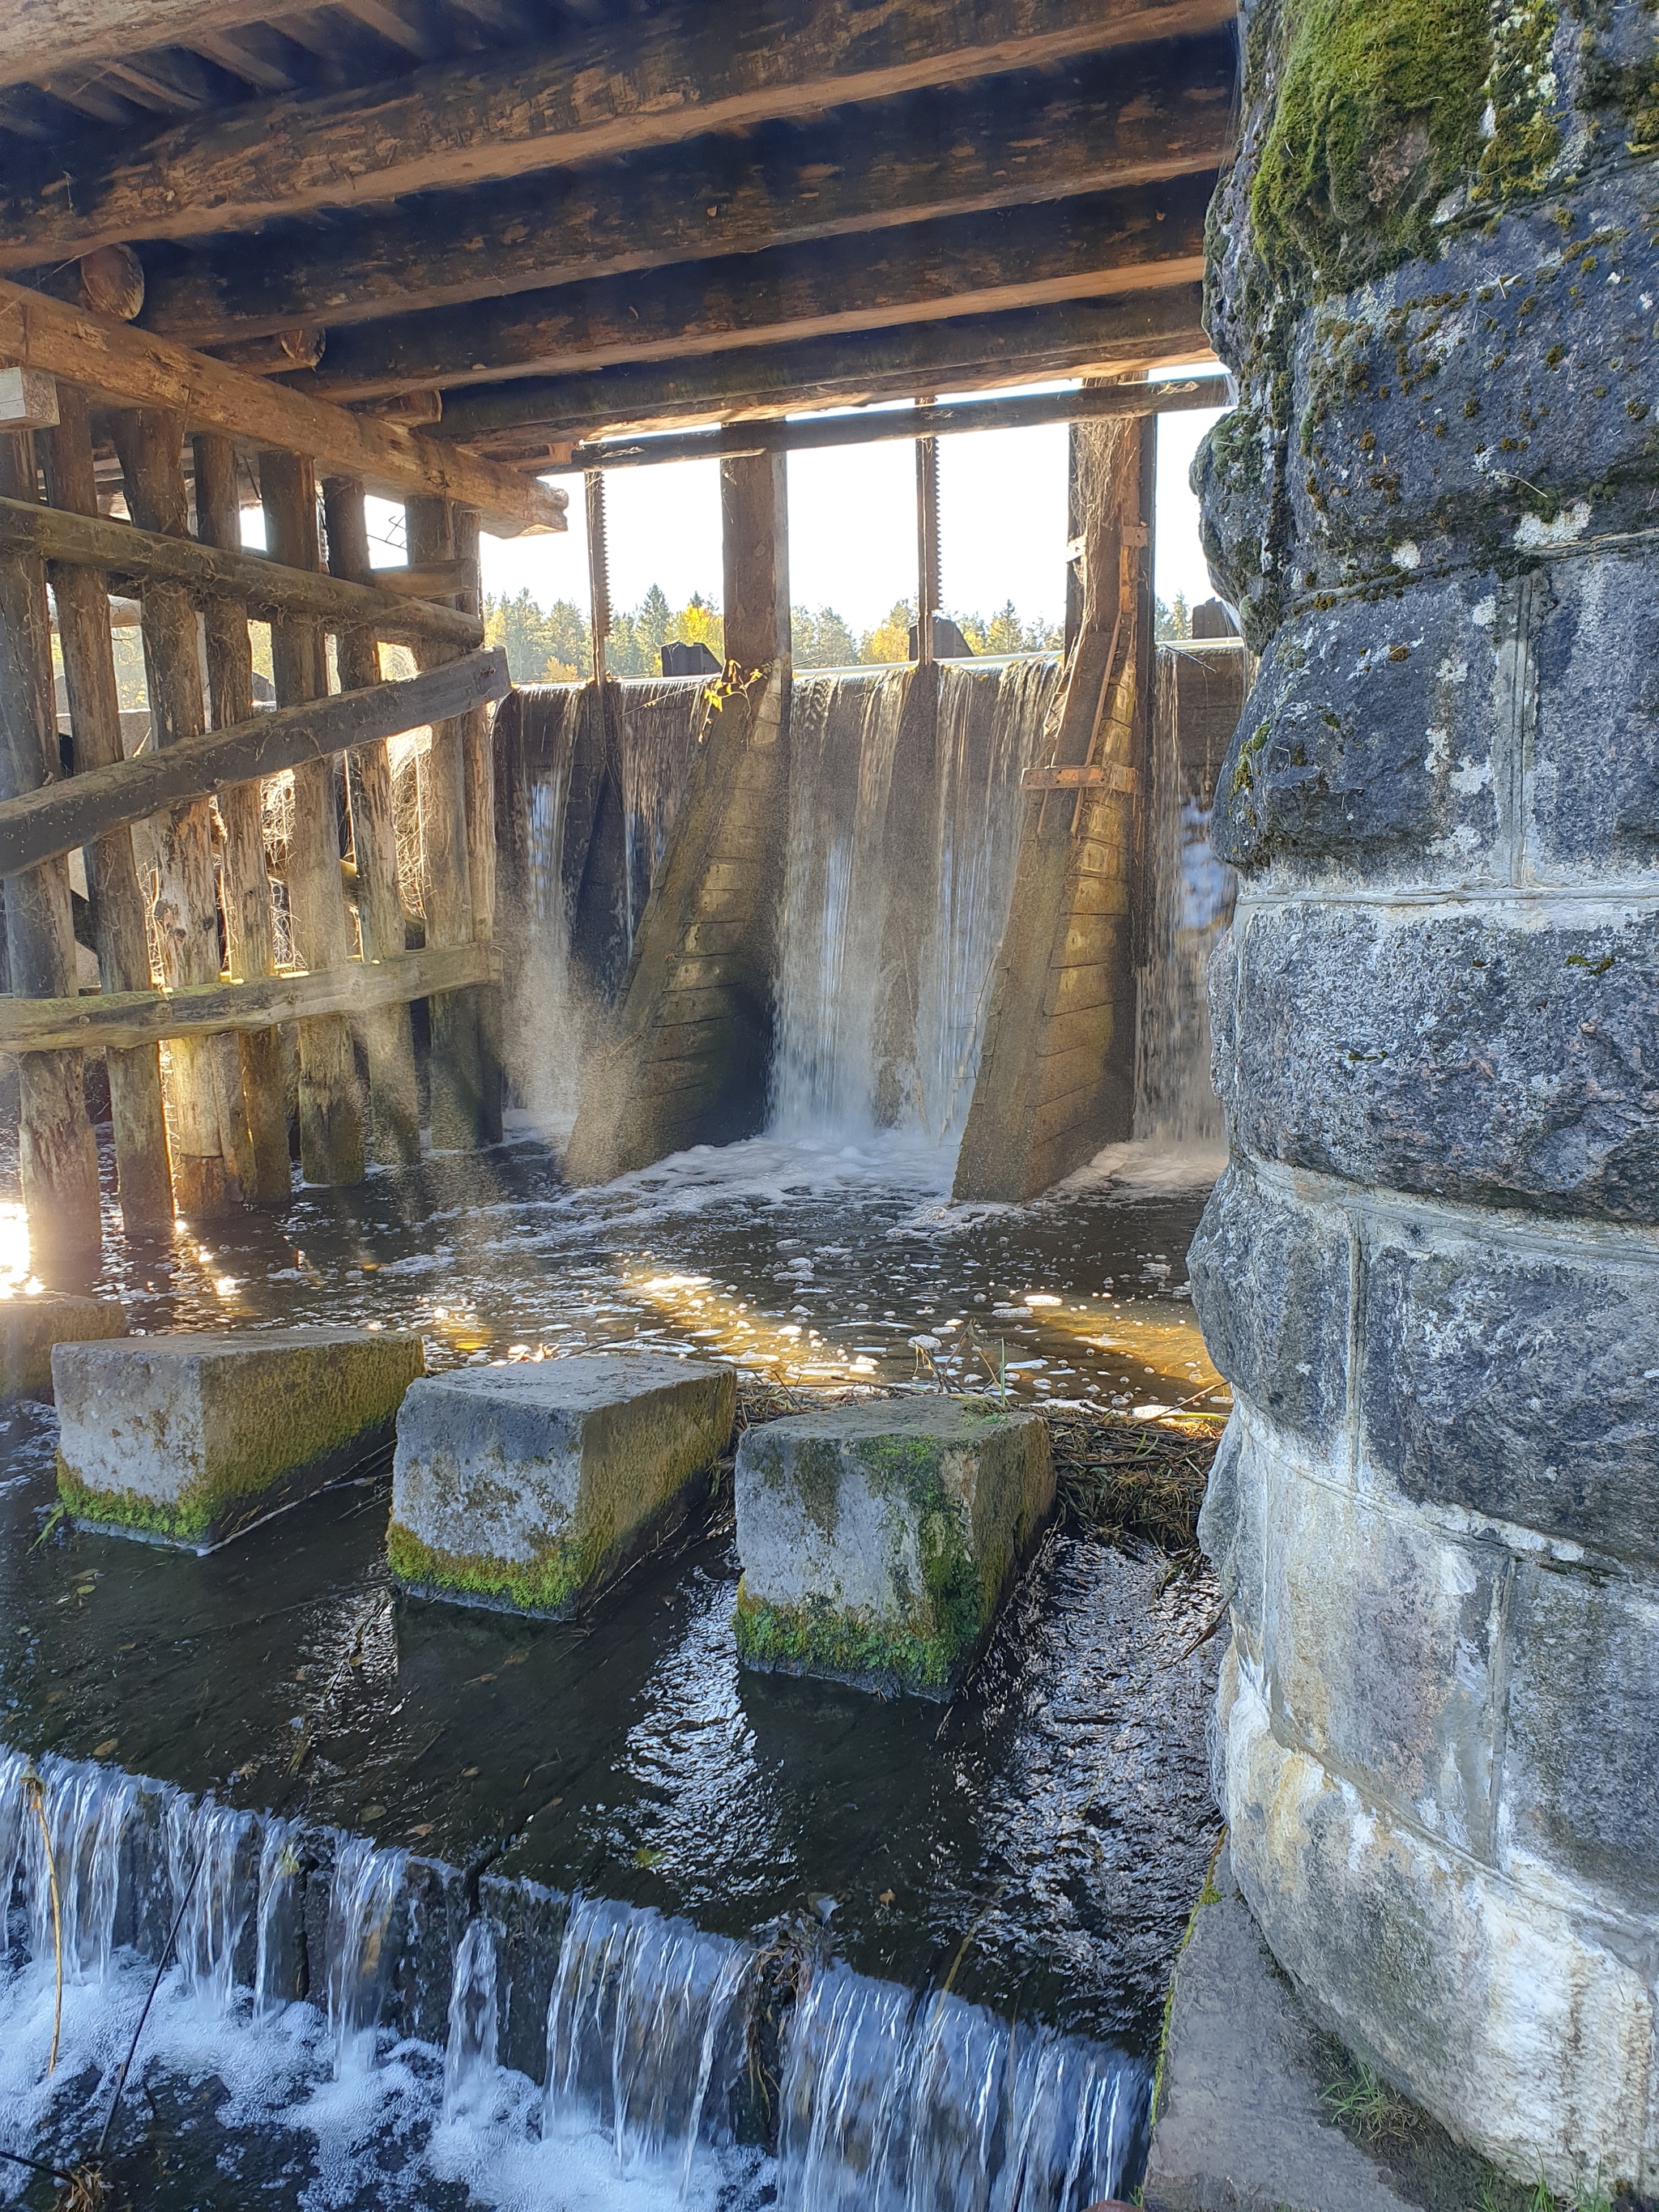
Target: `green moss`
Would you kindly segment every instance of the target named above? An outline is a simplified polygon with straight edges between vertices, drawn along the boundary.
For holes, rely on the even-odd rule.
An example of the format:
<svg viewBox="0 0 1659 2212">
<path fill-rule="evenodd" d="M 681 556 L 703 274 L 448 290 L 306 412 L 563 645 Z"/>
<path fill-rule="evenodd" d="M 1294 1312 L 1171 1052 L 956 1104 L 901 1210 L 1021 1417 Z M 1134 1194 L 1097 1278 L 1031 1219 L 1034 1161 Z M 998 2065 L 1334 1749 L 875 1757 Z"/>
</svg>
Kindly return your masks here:
<svg viewBox="0 0 1659 2212">
<path fill-rule="evenodd" d="M 1284 1 L 1260 33 L 1285 41 L 1279 96 L 1251 190 L 1251 216 L 1260 250 L 1270 268 L 1292 288 L 1334 292 L 1432 249 L 1434 208 L 1447 192 L 1471 175 L 1481 155 L 1480 129 L 1493 53 L 1488 0 L 1298 0 L 1293 8 Z"/>
<path fill-rule="evenodd" d="M 1584 58 L 1580 104 L 1590 110 L 1612 111 L 1623 123 L 1626 150 L 1639 158 L 1659 151 L 1659 58 L 1619 67 L 1604 58 L 1598 33 L 1605 33 L 1611 12 L 1610 0 L 1576 0 L 1576 13 L 1581 17 Z M 1654 0 L 1644 0 L 1649 15 L 1659 13 Z"/>
<path fill-rule="evenodd" d="M 753 1598 L 740 1583 L 734 1616 L 735 1638 L 740 1658 L 753 1665 L 940 1693 L 948 1687 L 953 1669 L 963 1656 L 963 1647 L 951 1644 L 945 1638 L 880 1626 L 864 1614 L 840 1611 L 821 1599 L 799 1606 L 775 1606 Z"/>
<path fill-rule="evenodd" d="M 125 1492 L 105 1492 L 88 1487 L 73 1474 L 59 1454 L 56 1480 L 62 1505 L 74 1519 L 122 1529 L 170 1543 L 195 1546 L 206 1540 L 211 1531 L 216 1500 L 198 1495 L 186 1498 L 176 1504 L 161 1503 Z"/>
<path fill-rule="evenodd" d="M 1558 20 L 1553 0 L 1508 0 L 1498 15 L 1488 90 L 1493 127 L 1477 165 L 1472 195 L 1476 201 L 1498 204 L 1543 189 L 1560 151 L 1561 136 L 1552 111 L 1555 84 L 1552 67 L 1552 51 Z"/>
<path fill-rule="evenodd" d="M 608 1545 L 599 1533 L 552 1547 L 533 1562 L 520 1564 L 452 1553 L 429 1546 L 394 1521 L 387 1530 L 387 1558 L 392 1572 L 400 1581 L 420 1589 L 514 1607 L 529 1612 L 550 1614 L 571 1610 L 600 1570 Z"/>
</svg>

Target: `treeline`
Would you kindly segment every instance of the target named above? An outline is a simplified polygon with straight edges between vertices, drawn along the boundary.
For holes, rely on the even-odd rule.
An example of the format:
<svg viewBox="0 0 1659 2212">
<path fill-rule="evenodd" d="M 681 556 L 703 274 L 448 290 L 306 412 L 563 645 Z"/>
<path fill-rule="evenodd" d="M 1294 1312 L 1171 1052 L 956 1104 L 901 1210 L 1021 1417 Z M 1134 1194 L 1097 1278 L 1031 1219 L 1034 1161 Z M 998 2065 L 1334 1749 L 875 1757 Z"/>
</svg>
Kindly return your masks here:
<svg viewBox="0 0 1659 2212">
<path fill-rule="evenodd" d="M 524 587 L 512 599 L 485 596 L 486 643 L 506 648 L 510 674 L 516 684 L 549 684 L 586 679 L 593 671 L 587 614 L 573 602 L 561 599 L 544 610 Z M 659 675 L 661 648 L 666 641 L 705 645 L 717 660 L 723 660 L 723 625 L 719 610 L 696 592 L 678 610 L 654 584 L 635 608 L 614 613 L 605 650 L 606 670 L 616 677 Z M 915 607 L 901 599 L 879 625 L 859 634 L 832 608 L 792 610 L 792 645 L 797 668 L 817 668 L 881 664 L 908 659 Z M 969 614 L 956 618 L 975 653 L 995 654 L 1057 649 L 1062 641 L 1060 626 L 1022 619 L 1011 601 L 989 619 Z"/>
</svg>

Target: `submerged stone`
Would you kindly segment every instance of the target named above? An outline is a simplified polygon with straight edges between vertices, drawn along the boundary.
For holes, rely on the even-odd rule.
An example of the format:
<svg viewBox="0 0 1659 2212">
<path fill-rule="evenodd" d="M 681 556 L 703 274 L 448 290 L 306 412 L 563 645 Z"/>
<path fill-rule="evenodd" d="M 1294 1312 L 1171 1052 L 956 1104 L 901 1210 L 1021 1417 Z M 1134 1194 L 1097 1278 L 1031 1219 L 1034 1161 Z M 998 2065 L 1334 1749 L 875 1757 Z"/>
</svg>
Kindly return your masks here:
<svg viewBox="0 0 1659 2212">
<path fill-rule="evenodd" d="M 726 1449 L 736 1413 L 733 1371 L 657 1354 L 589 1355 L 465 1370 L 422 1381 L 411 1389 L 399 1415 L 388 1558 L 399 1579 L 422 1595 L 544 1616 L 567 1615 L 591 1601 L 629 1561 L 686 1515 L 696 1483 Z"/>
<path fill-rule="evenodd" d="M 1054 1501 L 1054 1482 L 1045 1423 L 1033 1413 L 980 1413 L 953 1400 L 933 1399 L 827 1407 L 747 1430 L 738 1449 L 736 1474 L 737 1538 L 744 1571 L 735 1619 L 739 1656 L 750 1667 L 845 1681 L 855 1686 L 949 1698 L 984 1639 L 1018 1568 Z"/>
<path fill-rule="evenodd" d="M 100 1344 L 59 1343 L 52 1357 L 59 1422 L 59 1494 L 76 1521 L 109 1531 L 202 1551 L 210 1549 L 343 1476 L 392 1439 L 398 1403 L 424 1365 L 421 1340 L 412 1334 L 304 1328 L 278 1332 L 180 1334 Z"/>
<path fill-rule="evenodd" d="M 0 1300 L 0 1403 L 19 1397 L 48 1398 L 52 1392 L 52 1352 L 57 1343 L 75 1340 L 105 1340 L 125 1334 L 126 1324 L 124 1309 L 115 1301 L 45 1291 L 38 1295 Z"/>
</svg>

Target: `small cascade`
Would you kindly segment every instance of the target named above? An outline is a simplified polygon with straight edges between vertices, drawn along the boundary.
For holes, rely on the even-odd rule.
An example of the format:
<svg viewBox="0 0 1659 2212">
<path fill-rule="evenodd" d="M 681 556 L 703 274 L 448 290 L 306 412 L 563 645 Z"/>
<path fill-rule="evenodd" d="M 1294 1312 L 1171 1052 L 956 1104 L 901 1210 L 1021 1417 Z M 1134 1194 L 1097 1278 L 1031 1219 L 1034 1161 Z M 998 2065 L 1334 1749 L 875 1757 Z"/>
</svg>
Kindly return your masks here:
<svg viewBox="0 0 1659 2212">
<path fill-rule="evenodd" d="M 1138 975 L 1134 1138 L 1172 1151 L 1218 1146 L 1224 1141 L 1224 1115 L 1211 1080 L 1206 975 L 1210 954 L 1231 921 L 1237 887 L 1235 872 L 1216 856 L 1209 839 L 1214 796 L 1182 761 L 1177 655 L 1167 648 L 1157 653 L 1146 849 L 1152 896 L 1147 961 Z"/>
<path fill-rule="evenodd" d="M 254 1984 L 255 2010 L 260 2016 L 269 2014 L 298 1994 L 292 1985 L 290 1962 L 301 1911 L 298 1856 L 295 1834 L 289 1823 L 272 1818 L 264 1824 L 258 1870 Z"/>
<path fill-rule="evenodd" d="M 961 1141 L 976 1073 L 996 961 L 1008 915 L 1022 822 L 1021 780 L 1033 759 L 1059 686 L 1060 670 L 1057 657 L 1035 656 L 1009 660 L 996 674 L 977 673 L 965 663 L 939 665 L 934 836 L 936 889 L 931 921 L 919 947 L 914 1066 L 916 1109 L 927 1133 L 953 1148 Z"/>
<path fill-rule="evenodd" d="M 181 1795 L 174 1795 L 166 1807 L 167 1864 L 178 1928 L 174 1948 L 178 1965 L 193 1991 L 224 2010 L 234 1995 L 239 1955 L 250 1917 L 257 1904 L 250 1862 L 255 1824 L 252 1815 L 217 1806 L 210 1797 L 198 1804 Z"/>
<path fill-rule="evenodd" d="M 390 1952 L 388 1938 L 404 1874 L 408 1854 L 398 1850 L 381 1850 L 366 1837 L 350 1837 L 339 1840 L 334 1861 L 325 1932 L 325 2011 L 335 2044 L 337 2075 L 366 2062 L 384 1999 Z"/>
<path fill-rule="evenodd" d="M 802 678 L 794 685 L 791 714 L 792 766 L 773 1090 L 775 1124 L 785 1131 L 868 1127 L 875 1118 L 878 1085 L 878 1024 L 884 994 L 884 951 L 892 877 L 887 864 L 889 804 L 902 716 L 913 676 L 908 669 Z"/>
<path fill-rule="evenodd" d="M 442 2113 L 446 2121 L 458 2118 L 472 2106 L 495 2070 L 498 2052 L 497 1933 L 494 1922 L 482 1917 L 471 1921 L 458 1948 L 453 1966 L 444 2064 Z"/>
<path fill-rule="evenodd" d="M 910 1991 L 834 1966 L 817 1972 L 801 1998 L 786 2033 L 779 2199 L 786 2212 L 1073 2212 L 1117 2195 L 1146 2118 L 1148 2089 L 1143 2070 L 1098 2047 L 1042 2027 L 1014 2028 L 987 2011 L 944 1993 L 918 2002 Z"/>
<path fill-rule="evenodd" d="M 549 2009 L 544 2133 L 600 2125 L 610 2133 L 623 2171 L 676 2164 L 687 2174 L 699 2144 L 729 2141 L 731 2110 L 743 2068 L 745 2019 L 739 2002 L 753 1967 L 754 1954 L 747 1947 L 647 1911 L 579 1896 L 571 1905 Z"/>
<path fill-rule="evenodd" d="M 626 945 L 631 949 L 639 921 L 685 796 L 707 679 L 697 677 L 636 680 L 614 686 L 616 753 L 622 794 L 623 848 L 622 921 Z"/>
<path fill-rule="evenodd" d="M 571 958 L 575 896 L 580 882 L 565 865 L 566 828 L 583 710 L 583 686 L 548 686 L 516 695 L 526 765 L 524 797 L 528 929 L 514 993 L 514 1018 L 507 1049 L 515 1091 L 540 1122 L 558 1126 L 574 1117 L 576 1054 L 570 1047 L 580 1035 L 579 999 Z"/>
<path fill-rule="evenodd" d="M 1020 778 L 1033 757 L 1060 679 L 1054 656 L 1031 656 L 990 665 L 944 664 L 925 676 L 912 668 L 800 677 L 792 703 L 790 800 L 774 1076 L 774 1125 L 783 1131 L 866 1133 L 882 1125 L 912 1129 L 945 1147 L 959 1142 L 976 1072 L 994 966 L 1008 910 L 1021 823 Z M 936 685 L 936 714 L 905 712 L 921 682 Z"/>
<path fill-rule="evenodd" d="M 27 1955 L 33 1960 L 54 1956 L 54 1877 L 65 1978 L 96 1982 L 107 1974 L 116 1946 L 123 1895 L 123 1849 L 139 1802 L 138 1784 L 120 1771 L 75 1764 L 45 1756 L 34 1763 L 9 1753 L 0 1766 L 0 1876 L 8 1877 L 1 1897 L 9 1898 L 21 1873 Z M 52 1843 L 50 1863 L 40 1824 L 41 1813 Z M 4 1854 L 8 1835 L 11 1838 L 9 1869 Z"/>
</svg>

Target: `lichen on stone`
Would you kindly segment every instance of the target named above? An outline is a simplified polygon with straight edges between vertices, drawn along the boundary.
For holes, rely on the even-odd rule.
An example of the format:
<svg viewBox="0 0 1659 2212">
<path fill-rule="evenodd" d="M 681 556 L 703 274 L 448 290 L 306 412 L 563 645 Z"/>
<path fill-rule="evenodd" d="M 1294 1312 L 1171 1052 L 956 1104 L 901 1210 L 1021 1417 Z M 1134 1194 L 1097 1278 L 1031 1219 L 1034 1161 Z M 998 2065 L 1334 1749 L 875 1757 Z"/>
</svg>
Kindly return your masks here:
<svg viewBox="0 0 1659 2212">
<path fill-rule="evenodd" d="M 1511 4 L 1500 5 L 1494 29 L 1492 59 L 1488 88 L 1487 137 L 1477 165 L 1470 194 L 1475 202 L 1499 204 L 1545 188 L 1561 149 L 1561 133 L 1553 112 L 1557 87 L 1551 62 L 1558 18 L 1553 0 L 1511 0 Z"/>
<path fill-rule="evenodd" d="M 1276 16 L 1257 33 L 1285 42 L 1278 99 L 1251 185 L 1251 217 L 1261 252 L 1282 283 L 1322 293 L 1345 290 L 1371 275 L 1432 250 L 1434 210 L 1447 193 L 1470 177 L 1482 155 L 1481 127 L 1494 52 L 1488 0 L 1302 0 L 1293 8 L 1280 0 Z"/>
</svg>

